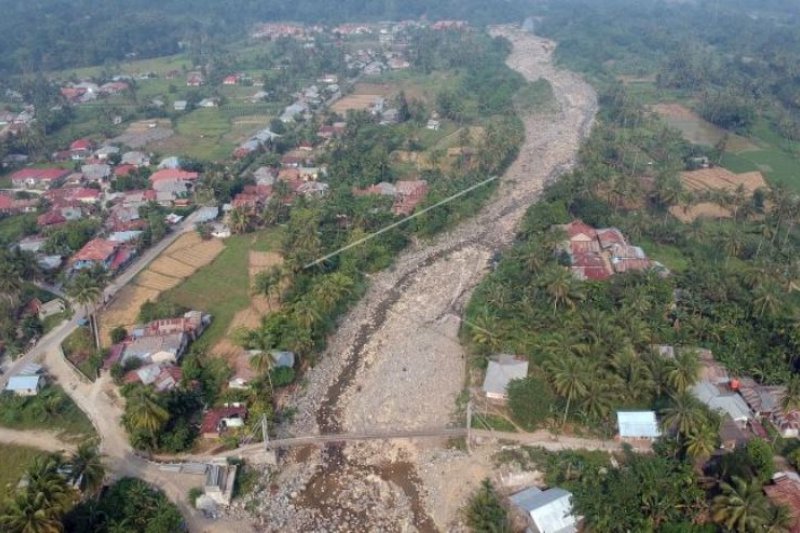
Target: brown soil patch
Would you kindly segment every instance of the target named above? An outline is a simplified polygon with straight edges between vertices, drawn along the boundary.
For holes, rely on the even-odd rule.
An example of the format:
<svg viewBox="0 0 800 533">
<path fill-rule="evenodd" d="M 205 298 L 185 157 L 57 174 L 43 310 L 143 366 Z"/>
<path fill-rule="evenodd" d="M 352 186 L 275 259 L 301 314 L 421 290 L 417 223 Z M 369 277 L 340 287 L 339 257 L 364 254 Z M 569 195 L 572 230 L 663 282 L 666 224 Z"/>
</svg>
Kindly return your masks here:
<svg viewBox="0 0 800 533">
<path fill-rule="evenodd" d="M 716 190 L 734 191 L 741 185 L 750 196 L 759 188 L 765 189 L 769 188 L 761 172 L 757 171 L 736 174 L 722 167 L 713 167 L 699 170 L 680 172 L 681 180 L 685 188 L 697 192 Z"/>
<path fill-rule="evenodd" d="M 345 96 L 334 103 L 331 107 L 332 111 L 338 114 L 344 114 L 348 111 L 361 111 L 369 109 L 376 100 L 382 96 L 374 94 L 364 94 L 362 95 L 351 95 Z"/>
<path fill-rule="evenodd" d="M 224 249 L 224 244 L 218 240 L 203 241 L 195 231 L 180 237 L 131 282 L 120 291 L 115 298 L 98 316 L 100 326 L 101 342 L 105 347 L 111 344 L 110 331 L 119 325 L 129 328 L 137 323 L 137 319 L 141 305 L 149 300 L 153 301 L 163 292 L 178 285 L 201 267 L 211 262 Z"/>
<path fill-rule="evenodd" d="M 386 97 L 391 94 L 393 90 L 392 86 L 387 84 L 367 83 L 357 83 L 354 88 L 353 95 L 374 95 Z"/>
<path fill-rule="evenodd" d="M 690 206 L 686 209 L 681 206 L 673 206 L 669 208 L 669 212 L 676 218 L 682 222 L 686 223 L 690 223 L 699 218 L 713 219 L 730 218 L 732 215 L 731 211 L 716 204 L 709 202 L 703 202 Z"/>
</svg>

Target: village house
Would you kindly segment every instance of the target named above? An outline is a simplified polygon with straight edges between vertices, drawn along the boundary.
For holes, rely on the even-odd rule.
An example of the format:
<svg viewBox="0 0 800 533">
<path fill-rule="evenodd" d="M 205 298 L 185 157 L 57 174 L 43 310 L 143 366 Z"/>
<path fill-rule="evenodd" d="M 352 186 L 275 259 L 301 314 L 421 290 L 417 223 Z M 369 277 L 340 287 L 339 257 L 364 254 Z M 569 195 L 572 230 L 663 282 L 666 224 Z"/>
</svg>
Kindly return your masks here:
<svg viewBox="0 0 800 533">
<path fill-rule="evenodd" d="M 201 72 L 198 71 L 188 72 L 186 80 L 186 85 L 190 87 L 199 87 L 205 84 L 205 79 Z"/>
<path fill-rule="evenodd" d="M 177 100 L 173 102 L 173 110 L 181 112 L 186 110 L 188 106 L 188 101 L 184 100 Z"/>
<path fill-rule="evenodd" d="M 138 151 L 129 151 L 122 154 L 120 164 L 125 165 L 131 165 L 135 167 L 142 167 L 149 166 L 150 162 L 149 157 L 145 153 Z"/>
<path fill-rule="evenodd" d="M 108 179 L 112 173 L 112 169 L 108 164 L 100 163 L 85 164 L 81 168 L 81 172 L 88 181 L 97 183 Z"/>
<path fill-rule="evenodd" d="M 163 169 L 155 172 L 149 179 L 152 188 L 156 193 L 156 201 L 162 205 L 170 205 L 176 200 L 186 196 L 191 192 L 192 188 L 199 177 L 198 173 L 186 171 L 178 169 Z"/>
<path fill-rule="evenodd" d="M 157 364 L 176 364 L 185 352 L 189 341 L 189 336 L 182 332 L 170 333 L 171 334 L 138 337 L 125 343 L 120 358 L 122 364 L 131 359 L 138 359 L 146 363 Z"/>
<path fill-rule="evenodd" d="M 395 183 L 396 191 L 395 202 L 392 208 L 394 214 L 400 216 L 405 216 L 411 214 L 415 209 L 424 199 L 428 191 L 427 180 L 400 180 Z"/>
<path fill-rule="evenodd" d="M 11 176 L 11 181 L 14 188 L 45 190 L 53 187 L 70 174 L 69 170 L 58 168 L 26 168 L 15 172 Z"/>
<path fill-rule="evenodd" d="M 82 247 L 78 252 L 71 257 L 70 263 L 73 270 L 79 270 L 89 268 L 99 267 L 112 272 L 117 271 L 129 262 L 135 254 L 135 249 L 121 244 L 121 243 L 100 238 L 95 238 Z"/>
<path fill-rule="evenodd" d="M 80 161 L 85 159 L 91 155 L 94 145 L 90 139 L 83 138 L 73 141 L 70 145 L 69 152 L 72 160 L 76 161 Z"/>
<path fill-rule="evenodd" d="M 781 407 L 782 399 L 786 390 L 785 386 L 770 386 L 758 384 L 752 378 L 747 377 L 737 380 L 736 386 L 743 399 L 756 414 L 770 421 L 784 438 L 795 438 L 800 436 L 800 411 L 793 409 L 785 410 Z"/>
<path fill-rule="evenodd" d="M 95 188 L 81 187 L 63 187 L 65 188 L 53 189 L 44 192 L 42 195 L 47 201 L 54 205 L 71 205 L 76 202 L 86 205 L 93 205 L 98 203 L 102 195 L 101 191 Z"/>
<path fill-rule="evenodd" d="M 182 317 L 162 319 L 153 321 L 142 327 L 135 328 L 133 332 L 133 337 L 170 335 L 177 333 L 182 333 L 187 335 L 190 341 L 196 340 L 205 330 L 211 322 L 212 316 L 196 310 L 186 312 Z"/>
<path fill-rule="evenodd" d="M 787 531 L 791 533 L 800 533 L 800 476 L 795 472 L 778 472 L 773 477 L 773 483 L 764 485 L 763 489 L 772 504 L 776 506 L 781 506 L 786 508 L 791 519 L 790 523 L 790 527 Z"/>
<path fill-rule="evenodd" d="M 167 392 L 179 387 L 182 379 L 182 373 L 181 368 L 172 364 L 150 364 L 128 372 L 123 378 L 123 382 L 127 384 L 138 383 L 148 386 L 152 386 L 156 392 Z"/>
<path fill-rule="evenodd" d="M 649 260 L 641 248 L 630 245 L 620 231 L 616 228 L 607 228 L 595 229 L 580 220 L 576 220 L 559 227 L 565 231 L 567 238 L 560 246 L 561 250 L 569 255 L 571 263 L 570 269 L 575 277 L 582 280 L 602 281 L 607 279 L 616 273 L 622 273 L 634 270 L 639 271 L 646 270 L 658 266 Z"/>
<path fill-rule="evenodd" d="M 38 199 L 33 198 L 29 199 L 18 199 L 8 195 L 0 193 L 0 214 L 5 215 L 9 215 L 21 213 L 28 213 L 35 212 L 39 202 Z"/>
<path fill-rule="evenodd" d="M 638 441 L 645 440 L 652 441 L 661 436 L 661 433 L 656 416 L 655 411 L 617 411 L 618 435 L 619 439 L 623 441 Z"/>
<path fill-rule="evenodd" d="M 231 406 L 210 409 L 204 414 L 200 431 L 202 437 L 206 439 L 216 439 L 221 437 L 228 429 L 243 427 L 247 416 L 247 411 L 246 407 L 235 404 Z"/>
<path fill-rule="evenodd" d="M 230 86 L 234 86 L 238 84 L 241 77 L 237 74 L 233 74 L 226 76 L 223 80 L 223 85 Z"/>
<path fill-rule="evenodd" d="M 38 216 L 36 221 L 37 227 L 42 229 L 60 226 L 67 223 L 67 218 L 63 216 L 59 211 L 52 210 Z"/>
<path fill-rule="evenodd" d="M 94 151 L 94 157 L 101 161 L 106 161 L 111 157 L 115 155 L 120 153 L 120 149 L 118 147 L 111 145 L 105 145 Z"/>
<path fill-rule="evenodd" d="M 504 402 L 508 399 L 507 388 L 510 382 L 517 379 L 522 379 L 527 378 L 529 362 L 525 359 L 506 354 L 503 354 L 490 358 L 482 388 L 487 399 L 500 402 Z"/>
<path fill-rule="evenodd" d="M 524 516 L 527 522 L 527 531 L 538 533 L 573 533 L 578 531 L 579 518 L 573 514 L 572 501 L 572 493 L 560 488 L 551 488 L 543 491 L 535 487 L 531 487 L 510 496 L 510 500 L 515 509 Z"/>
<path fill-rule="evenodd" d="M 741 428 L 745 428 L 750 420 L 754 419 L 754 415 L 743 398 L 732 389 L 726 385 L 718 385 L 706 380 L 700 380 L 691 387 L 690 391 L 693 396 L 712 410 L 728 416 Z"/>
<path fill-rule="evenodd" d="M 23 251 L 35 253 L 39 252 L 47 241 L 47 237 L 40 235 L 31 235 L 33 236 L 28 236 L 20 240 L 17 245 L 20 251 Z"/>
</svg>

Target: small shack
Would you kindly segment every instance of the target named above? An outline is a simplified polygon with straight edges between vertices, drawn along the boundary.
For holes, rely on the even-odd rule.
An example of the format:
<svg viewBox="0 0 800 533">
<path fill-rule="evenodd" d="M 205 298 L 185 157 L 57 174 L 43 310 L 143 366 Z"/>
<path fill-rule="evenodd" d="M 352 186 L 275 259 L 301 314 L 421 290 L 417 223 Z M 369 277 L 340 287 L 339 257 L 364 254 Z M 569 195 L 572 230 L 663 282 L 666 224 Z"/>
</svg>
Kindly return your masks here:
<svg viewBox="0 0 800 533">
<path fill-rule="evenodd" d="M 573 533 L 577 531 L 579 519 L 572 513 L 572 493 L 560 488 L 552 488 L 543 491 L 535 487 L 531 487 L 511 496 L 510 500 L 518 510 L 524 513 L 529 523 L 528 531 L 539 533 Z"/>
<path fill-rule="evenodd" d="M 621 440 L 656 440 L 661 434 L 655 411 L 617 411 L 617 417 L 619 432 L 619 436 Z"/>
<path fill-rule="evenodd" d="M 502 354 L 490 359 L 482 388 L 487 399 L 493 401 L 504 402 L 508 399 L 507 391 L 507 387 L 512 380 L 519 379 L 523 379 L 527 376 L 529 362 L 524 359 L 520 359 L 512 355 Z"/>
</svg>

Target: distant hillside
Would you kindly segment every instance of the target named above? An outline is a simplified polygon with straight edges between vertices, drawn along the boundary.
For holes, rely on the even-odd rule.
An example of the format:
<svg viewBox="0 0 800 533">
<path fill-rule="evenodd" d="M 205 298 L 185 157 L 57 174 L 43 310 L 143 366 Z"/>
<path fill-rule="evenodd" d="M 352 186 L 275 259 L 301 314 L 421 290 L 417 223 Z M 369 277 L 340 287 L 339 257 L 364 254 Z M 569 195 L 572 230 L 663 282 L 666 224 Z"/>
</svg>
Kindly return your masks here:
<svg viewBox="0 0 800 533">
<path fill-rule="evenodd" d="M 477 24 L 522 20 L 526 0 L 228 0 L 128 0 L 123 2 L 103 0 L 3 0 L 0 21 L 0 73 L 27 73 L 99 64 L 123 59 L 130 53 L 144 58 L 178 52 L 180 41 L 189 42 L 210 37 L 217 41 L 234 40 L 241 37 L 249 26 L 260 21 L 289 20 L 300 22 L 331 23 L 354 20 L 382 20 L 426 17 L 431 20 L 444 19 L 465 19 Z"/>
</svg>

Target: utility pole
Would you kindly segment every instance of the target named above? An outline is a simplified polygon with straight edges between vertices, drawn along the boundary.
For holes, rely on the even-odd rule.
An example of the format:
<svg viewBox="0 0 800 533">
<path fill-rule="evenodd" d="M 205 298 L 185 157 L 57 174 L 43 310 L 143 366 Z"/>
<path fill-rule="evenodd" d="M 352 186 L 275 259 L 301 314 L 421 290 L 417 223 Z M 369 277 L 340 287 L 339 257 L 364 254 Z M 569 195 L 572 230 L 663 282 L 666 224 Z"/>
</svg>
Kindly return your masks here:
<svg viewBox="0 0 800 533">
<path fill-rule="evenodd" d="M 263 440 L 263 445 L 265 461 L 268 464 L 273 465 L 277 465 L 277 457 L 275 451 L 269 448 L 269 444 L 268 423 L 267 419 L 266 414 L 262 414 L 261 423 L 261 428 Z"/>
<path fill-rule="evenodd" d="M 466 420 L 467 429 L 466 444 L 468 453 L 470 454 L 472 453 L 471 448 L 471 429 L 472 407 L 472 400 L 470 399 L 467 405 L 467 422 Z"/>
</svg>

